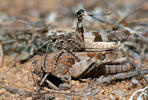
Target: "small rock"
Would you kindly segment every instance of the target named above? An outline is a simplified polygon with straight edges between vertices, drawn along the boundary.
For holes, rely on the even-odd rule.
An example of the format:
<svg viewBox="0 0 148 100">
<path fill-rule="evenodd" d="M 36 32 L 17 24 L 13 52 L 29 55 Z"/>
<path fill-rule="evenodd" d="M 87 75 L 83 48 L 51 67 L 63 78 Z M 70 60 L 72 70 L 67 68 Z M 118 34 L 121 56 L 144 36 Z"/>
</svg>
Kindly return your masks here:
<svg viewBox="0 0 148 100">
<path fill-rule="evenodd" d="M 41 98 L 41 100 L 53 100 L 54 98 L 54 97 L 48 94 L 44 94 Z"/>
<path fill-rule="evenodd" d="M 6 89 L 2 88 L 1 90 L 0 88 L 0 94 L 2 94 L 6 92 Z"/>
<path fill-rule="evenodd" d="M 126 93 L 121 89 L 117 89 L 111 92 L 113 93 L 113 94 L 124 97 L 128 94 Z"/>
<path fill-rule="evenodd" d="M 116 97 L 112 95 L 110 95 L 110 99 L 112 100 L 116 100 Z"/>
<path fill-rule="evenodd" d="M 97 89 L 96 89 L 91 92 L 89 92 L 85 95 L 90 96 L 94 96 L 95 95 L 100 91 Z"/>
<path fill-rule="evenodd" d="M 60 84 L 59 87 L 60 90 L 66 90 L 70 89 L 70 85 L 66 84 Z"/>
<path fill-rule="evenodd" d="M 135 86 L 139 84 L 139 81 L 138 80 L 133 78 L 131 81 L 133 86 L 134 85 Z"/>
</svg>

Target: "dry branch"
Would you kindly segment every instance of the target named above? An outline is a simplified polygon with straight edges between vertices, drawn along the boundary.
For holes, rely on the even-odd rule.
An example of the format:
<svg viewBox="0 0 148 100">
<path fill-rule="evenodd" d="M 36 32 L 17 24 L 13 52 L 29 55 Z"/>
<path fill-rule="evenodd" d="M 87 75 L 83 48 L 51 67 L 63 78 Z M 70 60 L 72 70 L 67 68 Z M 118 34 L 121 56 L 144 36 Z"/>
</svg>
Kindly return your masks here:
<svg viewBox="0 0 148 100">
<path fill-rule="evenodd" d="M 19 96 L 23 96 L 28 97 L 32 95 L 32 93 L 26 90 L 24 90 L 17 88 L 8 86 L 4 86 L 4 85 L 0 88 L 3 88 L 10 92 L 14 94 L 18 94 Z"/>
<path fill-rule="evenodd" d="M 3 47 L 1 43 L 0 44 L 0 67 L 3 67 L 4 62 L 4 58 Z"/>
<path fill-rule="evenodd" d="M 54 97 L 49 95 L 49 93 L 45 92 L 47 93 L 43 93 L 37 92 L 38 93 L 34 92 L 32 94 L 32 92 L 25 90 L 24 90 L 14 87 L 2 85 L 0 88 L 0 89 L 3 88 L 10 92 L 14 94 L 18 94 L 19 96 L 28 97 L 32 97 L 33 100 L 38 99 L 43 99 L 48 98 L 48 100 L 52 100 Z"/>
<path fill-rule="evenodd" d="M 99 78 L 98 77 L 95 81 L 97 82 L 94 82 L 98 85 L 105 83 L 111 83 L 113 81 L 117 80 L 121 80 L 130 78 L 139 76 L 140 75 L 138 71 L 136 70 L 132 71 L 126 72 L 125 73 L 121 73 L 114 75 L 110 75 L 105 77 L 103 76 Z M 148 74 L 148 69 L 142 69 L 142 73 L 144 74 Z"/>
</svg>

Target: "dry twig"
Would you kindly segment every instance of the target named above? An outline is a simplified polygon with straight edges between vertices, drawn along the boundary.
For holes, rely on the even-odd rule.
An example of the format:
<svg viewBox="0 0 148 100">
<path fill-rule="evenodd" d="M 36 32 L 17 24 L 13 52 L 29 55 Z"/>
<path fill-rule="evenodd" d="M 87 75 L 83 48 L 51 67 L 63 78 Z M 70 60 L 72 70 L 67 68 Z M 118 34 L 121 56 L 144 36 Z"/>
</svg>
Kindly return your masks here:
<svg viewBox="0 0 148 100">
<path fill-rule="evenodd" d="M 4 62 L 4 58 L 3 47 L 1 43 L 0 44 L 0 67 L 3 67 Z"/>
<path fill-rule="evenodd" d="M 118 80 L 129 79 L 130 78 L 139 76 L 139 73 L 136 69 L 135 71 L 131 71 L 123 73 L 121 73 L 114 75 L 110 75 L 105 77 L 103 76 L 99 78 L 96 79 L 95 82 L 98 86 L 99 85 L 105 83 L 111 83 L 113 81 Z M 148 69 L 142 69 L 142 73 L 144 74 L 148 74 Z"/>
</svg>

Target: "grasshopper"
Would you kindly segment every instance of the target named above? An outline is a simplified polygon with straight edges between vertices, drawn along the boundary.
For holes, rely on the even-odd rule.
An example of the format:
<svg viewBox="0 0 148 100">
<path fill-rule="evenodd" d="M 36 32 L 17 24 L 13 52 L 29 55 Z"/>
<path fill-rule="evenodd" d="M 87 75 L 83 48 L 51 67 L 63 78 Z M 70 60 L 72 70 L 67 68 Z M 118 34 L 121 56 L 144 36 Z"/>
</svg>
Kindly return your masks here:
<svg viewBox="0 0 148 100">
<path fill-rule="evenodd" d="M 120 38 L 116 41 L 107 41 L 109 42 L 104 41 L 101 35 L 97 32 L 93 32 L 89 33 L 90 32 L 84 32 L 82 21 L 83 21 L 83 16 L 94 16 L 81 9 L 77 11 L 77 15 L 78 23 L 77 21 L 76 31 L 69 35 L 65 35 L 51 36 L 51 44 L 58 49 L 56 50 L 58 51 L 51 53 L 47 54 L 46 59 L 45 61 L 44 56 L 38 56 L 34 57 L 34 59 L 33 64 L 35 73 L 41 78 L 41 79 L 40 83 L 44 83 L 42 79 L 46 79 L 49 73 L 63 80 L 66 80 L 68 76 L 69 77 L 77 78 L 88 77 L 99 77 L 100 75 L 107 74 L 114 74 L 122 72 L 129 71 L 135 68 L 134 64 L 128 59 L 125 52 L 118 50 L 119 45 L 121 40 L 126 38 L 128 37 Z M 111 34 L 107 36 L 111 39 L 108 40 L 115 40 L 114 35 L 116 34 Z M 65 53 L 59 51 L 64 50 L 63 49 L 68 52 Z M 128 33 L 127 31 L 123 31 L 123 32 Z"/>
</svg>

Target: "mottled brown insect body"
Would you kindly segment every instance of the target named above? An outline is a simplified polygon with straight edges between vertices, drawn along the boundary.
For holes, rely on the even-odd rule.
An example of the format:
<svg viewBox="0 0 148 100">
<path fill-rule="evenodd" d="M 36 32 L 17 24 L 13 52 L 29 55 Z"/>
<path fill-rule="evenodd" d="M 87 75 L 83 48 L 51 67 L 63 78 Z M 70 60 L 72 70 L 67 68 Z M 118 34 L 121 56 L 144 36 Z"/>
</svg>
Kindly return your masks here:
<svg viewBox="0 0 148 100">
<path fill-rule="evenodd" d="M 35 58 L 37 59 L 33 61 L 37 61 L 36 65 L 34 65 L 35 70 L 37 70 L 37 71 L 42 69 L 45 72 L 51 73 L 56 76 L 63 76 L 68 74 L 69 73 L 71 74 L 69 75 L 75 78 L 84 77 L 82 76 L 91 77 L 99 77 L 100 75 L 113 74 L 129 71 L 135 68 L 134 64 L 130 63 L 126 57 L 121 57 L 121 53 L 117 51 L 107 51 L 105 52 L 77 52 L 73 53 L 80 59 L 80 62 L 77 62 L 75 58 L 71 55 L 67 53 L 64 54 L 59 58 L 57 63 L 55 67 L 55 60 L 58 54 L 57 52 L 55 53 L 48 54 L 46 62 L 46 64 L 44 67 L 42 66 L 44 61 L 44 56 L 39 56 Z M 108 59 L 106 57 L 110 56 L 108 55 L 115 55 Z M 39 65 L 40 63 L 40 67 Z M 39 69 L 36 69 L 37 68 Z"/>
<path fill-rule="evenodd" d="M 135 68 L 134 64 L 130 62 L 127 58 L 126 53 L 121 50 L 117 50 L 120 44 L 120 40 L 121 41 L 125 39 L 129 36 L 129 32 L 127 31 L 122 30 L 118 32 L 113 30 L 111 31 L 106 31 L 108 32 L 107 37 L 109 41 L 104 41 L 101 35 L 97 32 L 85 32 L 84 34 L 83 23 L 82 25 L 83 16 L 88 16 L 88 13 L 81 9 L 77 11 L 77 15 L 78 23 L 77 21 L 76 31 L 71 35 L 63 36 L 65 35 L 59 35 L 52 38 L 51 39 L 53 47 L 57 48 L 57 51 L 52 53 L 48 54 L 46 59 L 43 59 L 46 57 L 42 56 L 35 57 L 37 58 L 34 62 L 34 68 L 37 73 L 41 73 L 43 72 L 47 75 L 45 75 L 46 77 L 49 73 L 61 79 L 67 79 L 67 75 L 69 77 L 77 78 L 88 77 L 98 77 L 101 75 L 115 74 L 124 72 L 129 71 L 135 69 Z M 63 52 L 59 52 L 63 50 L 66 50 Z M 41 78 L 43 78 L 44 74 Z M 126 34 L 123 36 L 121 35 Z"/>
<path fill-rule="evenodd" d="M 115 64 L 107 64 L 101 65 L 96 67 L 88 73 L 87 72 L 86 77 L 97 77 L 103 75 L 108 75 L 120 73 L 125 72 L 131 71 L 131 70 L 135 69 L 135 67 L 133 63 L 126 61 L 121 63 Z"/>
</svg>

